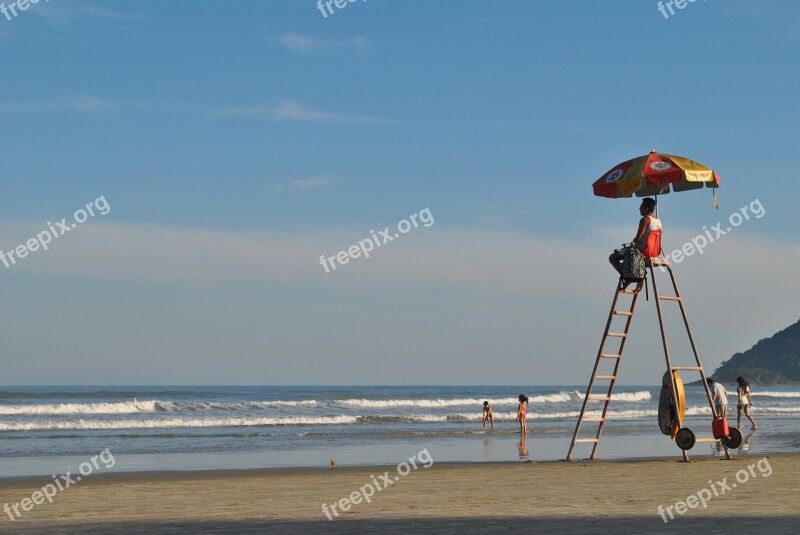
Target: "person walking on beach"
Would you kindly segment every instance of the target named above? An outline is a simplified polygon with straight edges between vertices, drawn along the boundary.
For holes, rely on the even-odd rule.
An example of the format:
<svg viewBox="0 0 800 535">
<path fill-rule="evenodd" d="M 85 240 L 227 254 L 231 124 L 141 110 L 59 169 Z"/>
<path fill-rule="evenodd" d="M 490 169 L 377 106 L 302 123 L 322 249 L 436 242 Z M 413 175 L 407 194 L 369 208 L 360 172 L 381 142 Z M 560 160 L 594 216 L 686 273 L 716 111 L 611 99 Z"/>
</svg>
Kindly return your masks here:
<svg viewBox="0 0 800 535">
<path fill-rule="evenodd" d="M 747 417 L 752 425 L 751 429 L 756 430 L 756 425 L 750 413 L 750 408 L 752 405 L 751 392 L 749 383 L 741 376 L 736 379 L 738 384 L 737 391 L 738 400 L 737 409 L 737 427 L 741 429 L 742 412 Z"/>
<path fill-rule="evenodd" d="M 647 256 L 655 256 L 659 254 L 659 251 L 648 251 L 645 253 L 647 246 L 650 233 L 655 230 L 662 230 L 661 220 L 654 215 L 657 203 L 653 198 L 648 197 L 643 199 L 639 209 L 641 217 L 637 232 L 632 242 L 635 246 Z M 622 268 L 626 247 L 614 251 L 609 257 L 609 261 L 622 278 Z M 641 281 L 637 284 L 636 291 L 640 291 L 645 282 Z"/>
<path fill-rule="evenodd" d="M 527 435 L 526 419 L 528 402 L 529 400 L 527 396 L 520 394 L 518 398 L 519 402 L 517 415 L 516 419 L 520 424 L 520 432 L 523 437 Z"/>
<path fill-rule="evenodd" d="M 494 429 L 494 421 L 493 412 L 491 407 L 488 401 L 483 401 L 483 428 L 486 428 L 487 419 L 490 423 L 492 432 Z"/>
<path fill-rule="evenodd" d="M 728 402 L 727 398 L 728 394 L 723 385 L 715 381 L 711 378 L 707 378 L 706 381 L 712 396 L 711 400 L 714 405 L 718 416 L 727 417 L 727 410 Z"/>
</svg>

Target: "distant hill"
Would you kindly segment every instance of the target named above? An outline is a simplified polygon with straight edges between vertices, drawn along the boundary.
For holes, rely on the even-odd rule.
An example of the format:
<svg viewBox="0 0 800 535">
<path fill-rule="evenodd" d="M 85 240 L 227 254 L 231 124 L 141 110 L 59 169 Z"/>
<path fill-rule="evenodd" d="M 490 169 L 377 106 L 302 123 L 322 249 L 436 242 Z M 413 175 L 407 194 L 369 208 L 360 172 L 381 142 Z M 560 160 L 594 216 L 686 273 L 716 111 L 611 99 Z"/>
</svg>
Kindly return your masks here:
<svg viewBox="0 0 800 535">
<path fill-rule="evenodd" d="M 723 382 L 734 382 L 737 376 L 743 376 L 749 383 L 767 385 L 800 383 L 800 320 L 798 322 L 768 338 L 761 340 L 748 350 L 743 353 L 736 353 L 728 360 L 723 362 L 720 367 L 711 375 Z"/>
</svg>

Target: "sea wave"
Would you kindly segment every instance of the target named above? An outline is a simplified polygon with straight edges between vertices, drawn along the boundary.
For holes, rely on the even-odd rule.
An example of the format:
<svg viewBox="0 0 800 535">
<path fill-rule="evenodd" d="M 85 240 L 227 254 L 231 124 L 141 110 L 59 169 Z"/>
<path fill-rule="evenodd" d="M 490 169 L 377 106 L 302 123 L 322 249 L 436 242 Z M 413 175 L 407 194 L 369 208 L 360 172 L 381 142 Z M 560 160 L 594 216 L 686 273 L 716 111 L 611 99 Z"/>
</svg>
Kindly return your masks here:
<svg viewBox="0 0 800 535">
<path fill-rule="evenodd" d="M 338 415 L 340 416 L 259 418 L 164 418 L 142 419 L 112 420 L 101 420 L 91 419 L 47 421 L 24 421 L 4 423 L 0 423 L 0 431 L 78 430 L 144 429 L 179 428 L 276 426 L 309 425 L 337 425 L 358 423 L 357 416 Z"/>
<path fill-rule="evenodd" d="M 129 402 L 119 402 L 76 404 L 72 403 L 52 404 L 8 405 L 0 405 L 0 415 L 57 415 L 80 414 L 124 414 L 144 412 L 154 412 L 158 410 L 158 401 L 135 401 Z"/>
<path fill-rule="evenodd" d="M 356 399 L 336 400 L 332 404 L 346 407 L 376 409 L 387 408 L 413 407 L 426 408 L 440 408 L 462 406 L 470 406 L 481 407 L 485 398 L 478 399 L 476 398 L 462 398 L 460 399 L 396 399 L 384 400 Z M 517 398 L 506 398 L 490 399 L 493 405 L 514 404 L 518 403 Z"/>
<path fill-rule="evenodd" d="M 751 396 L 756 397 L 763 397 L 786 398 L 800 398 L 800 392 L 785 392 L 771 391 L 767 391 L 761 392 L 757 391 L 755 392 L 751 392 Z"/>
<path fill-rule="evenodd" d="M 442 408 L 464 406 L 472 406 L 481 407 L 484 400 L 489 400 L 493 406 L 510 405 L 515 405 L 519 402 L 517 397 L 505 397 L 497 398 L 487 397 L 482 398 L 430 399 L 390 399 L 386 400 L 364 399 L 355 399 L 335 400 L 333 404 L 345 407 L 376 409 L 382 409 L 406 407 L 431 408 Z M 529 397 L 529 405 L 540 403 L 562 403 L 574 401 L 582 401 L 584 397 L 583 393 L 576 391 L 561 391 L 556 393 L 538 395 Z M 628 402 L 645 401 L 650 400 L 652 396 L 649 391 L 637 391 L 639 392 L 618 393 L 612 394 L 612 400 Z"/>
<path fill-rule="evenodd" d="M 216 410 L 225 410 L 229 411 L 263 409 L 303 407 L 314 407 L 318 403 L 314 400 L 300 401 L 270 401 L 231 403 L 211 402 L 175 402 L 152 400 L 139 401 L 135 399 L 131 401 L 96 403 L 25 404 L 19 405 L 0 405 L 0 415 L 12 416 L 17 415 L 74 415 L 127 414 L 153 412 L 170 412 Z"/>
<path fill-rule="evenodd" d="M 89 430 L 143 429 L 233 427 L 286 426 L 327 426 L 363 424 L 422 423 L 479 422 L 482 414 L 474 412 L 465 413 L 433 414 L 424 413 L 399 415 L 394 414 L 310 416 L 258 417 L 249 418 L 233 417 L 174 417 L 167 415 L 160 418 L 134 418 L 109 420 L 96 418 L 57 420 L 24 420 L 0 422 L 0 431 Z M 630 420 L 655 418 L 658 414 L 656 409 L 624 409 L 620 410 L 609 410 L 607 416 L 611 420 Z M 579 410 L 552 412 L 528 412 L 529 420 L 574 420 L 579 416 Z M 687 416 L 710 415 L 710 409 L 707 405 L 687 408 L 686 412 Z M 511 411 L 495 411 L 495 421 L 515 421 L 516 413 Z M 768 413 L 783 414 L 800 414 L 800 408 L 782 408 L 763 411 Z M 601 410 L 586 410 L 586 416 L 597 417 L 601 415 Z"/>
<path fill-rule="evenodd" d="M 161 397 L 178 396 L 186 396 L 195 394 L 190 390 L 148 390 L 145 395 L 143 391 L 123 390 L 102 390 L 80 391 L 14 391 L 0 390 L 0 399 L 30 399 L 53 398 L 69 399 L 94 398 L 130 399 L 144 395 Z M 216 393 L 212 392 L 204 392 L 198 392 L 198 395 L 212 395 Z M 219 392 L 219 394 L 225 394 L 225 392 Z"/>
<path fill-rule="evenodd" d="M 474 407 L 480 409 L 485 398 L 427 399 L 344 399 L 324 401 L 311 400 L 291 401 L 278 400 L 270 401 L 225 402 L 217 401 L 167 401 L 152 399 L 140 401 L 134 397 L 132 400 L 82 403 L 42 403 L 0 404 L 0 416 L 12 416 L 83 415 L 155 413 L 178 413 L 212 411 L 254 411 L 274 409 L 311 408 L 319 406 L 338 407 L 352 409 L 393 409 L 398 408 L 421 409 L 443 409 L 461 407 Z M 548 394 L 534 395 L 528 399 L 532 408 L 538 404 L 555 404 L 583 401 L 584 394 L 577 391 L 561 391 Z M 611 400 L 621 402 L 636 402 L 650 400 L 652 394 L 648 391 L 614 393 Z M 494 407 L 515 407 L 519 401 L 516 397 L 487 397 Z"/>
</svg>

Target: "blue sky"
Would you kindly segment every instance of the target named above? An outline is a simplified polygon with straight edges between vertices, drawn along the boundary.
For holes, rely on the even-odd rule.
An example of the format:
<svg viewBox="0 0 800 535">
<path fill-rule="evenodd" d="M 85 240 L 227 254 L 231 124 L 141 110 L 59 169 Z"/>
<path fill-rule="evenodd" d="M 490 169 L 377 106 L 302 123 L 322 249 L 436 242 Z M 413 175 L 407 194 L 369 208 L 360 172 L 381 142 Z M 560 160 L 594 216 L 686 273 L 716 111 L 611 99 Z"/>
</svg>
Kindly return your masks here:
<svg viewBox="0 0 800 535">
<path fill-rule="evenodd" d="M 590 184 L 615 164 L 654 149 L 703 162 L 723 176 L 718 212 L 707 189 L 660 198 L 667 248 L 677 246 L 757 199 L 765 211 L 675 268 L 707 368 L 798 320 L 796 279 L 788 272 L 763 274 L 763 265 L 789 265 L 800 256 L 796 230 L 796 130 L 800 85 L 796 3 L 776 0 L 694 2 L 665 20 L 651 0 L 593 2 L 357 1 L 324 18 L 312 0 L 215 2 L 54 0 L 33 5 L 9 21 L 0 15 L 0 133 L 0 249 L 8 251 L 102 195 L 112 208 L 1 272 L 4 384 L 580 384 L 587 381 L 615 282 L 605 256 L 635 231 L 638 201 L 594 198 Z M 652 300 L 639 310 L 620 380 L 629 384 L 655 384 L 662 371 Z M 326 274 L 318 256 L 331 255 L 427 207 L 436 223 L 412 231 L 375 252 Z"/>
</svg>

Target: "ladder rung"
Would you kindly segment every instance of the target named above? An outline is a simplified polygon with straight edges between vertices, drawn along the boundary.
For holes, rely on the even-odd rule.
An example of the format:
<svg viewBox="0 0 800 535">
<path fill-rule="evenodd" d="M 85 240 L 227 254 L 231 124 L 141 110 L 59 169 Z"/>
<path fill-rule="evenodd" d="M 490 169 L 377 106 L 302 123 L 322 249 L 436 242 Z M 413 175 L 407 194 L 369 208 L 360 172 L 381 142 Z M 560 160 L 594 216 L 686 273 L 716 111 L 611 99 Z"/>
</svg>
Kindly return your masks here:
<svg viewBox="0 0 800 535">
<path fill-rule="evenodd" d="M 674 371 L 682 370 L 691 371 L 702 371 L 703 369 L 702 367 L 698 366 L 673 366 L 672 369 Z"/>
<path fill-rule="evenodd" d="M 618 359 L 622 357 L 621 356 L 620 354 L 612 354 L 600 353 L 599 356 L 601 358 L 614 358 Z"/>
<path fill-rule="evenodd" d="M 610 332 L 609 333 L 608 331 L 607 336 L 612 337 L 626 337 L 627 335 L 626 333 Z"/>
<path fill-rule="evenodd" d="M 585 422 L 602 422 L 606 419 L 604 418 L 583 418 L 582 421 Z"/>
<path fill-rule="evenodd" d="M 601 379 L 612 380 L 616 379 L 616 376 L 614 375 L 595 375 L 594 379 Z"/>
<path fill-rule="evenodd" d="M 610 400 L 610 396 L 590 395 L 586 398 L 591 401 L 605 401 Z"/>
<path fill-rule="evenodd" d="M 681 301 L 681 298 L 676 296 L 659 296 L 659 299 L 663 300 L 674 301 Z"/>
<path fill-rule="evenodd" d="M 623 294 L 634 294 L 639 293 L 632 290 L 620 290 L 622 291 L 618 291 L 618 293 Z"/>
<path fill-rule="evenodd" d="M 614 310 L 612 314 L 624 316 L 629 316 L 627 317 L 633 316 L 633 312 L 627 311 Z"/>
<path fill-rule="evenodd" d="M 577 443 L 597 443 L 598 441 L 598 439 L 594 438 L 596 439 L 575 439 L 574 442 Z"/>
</svg>

